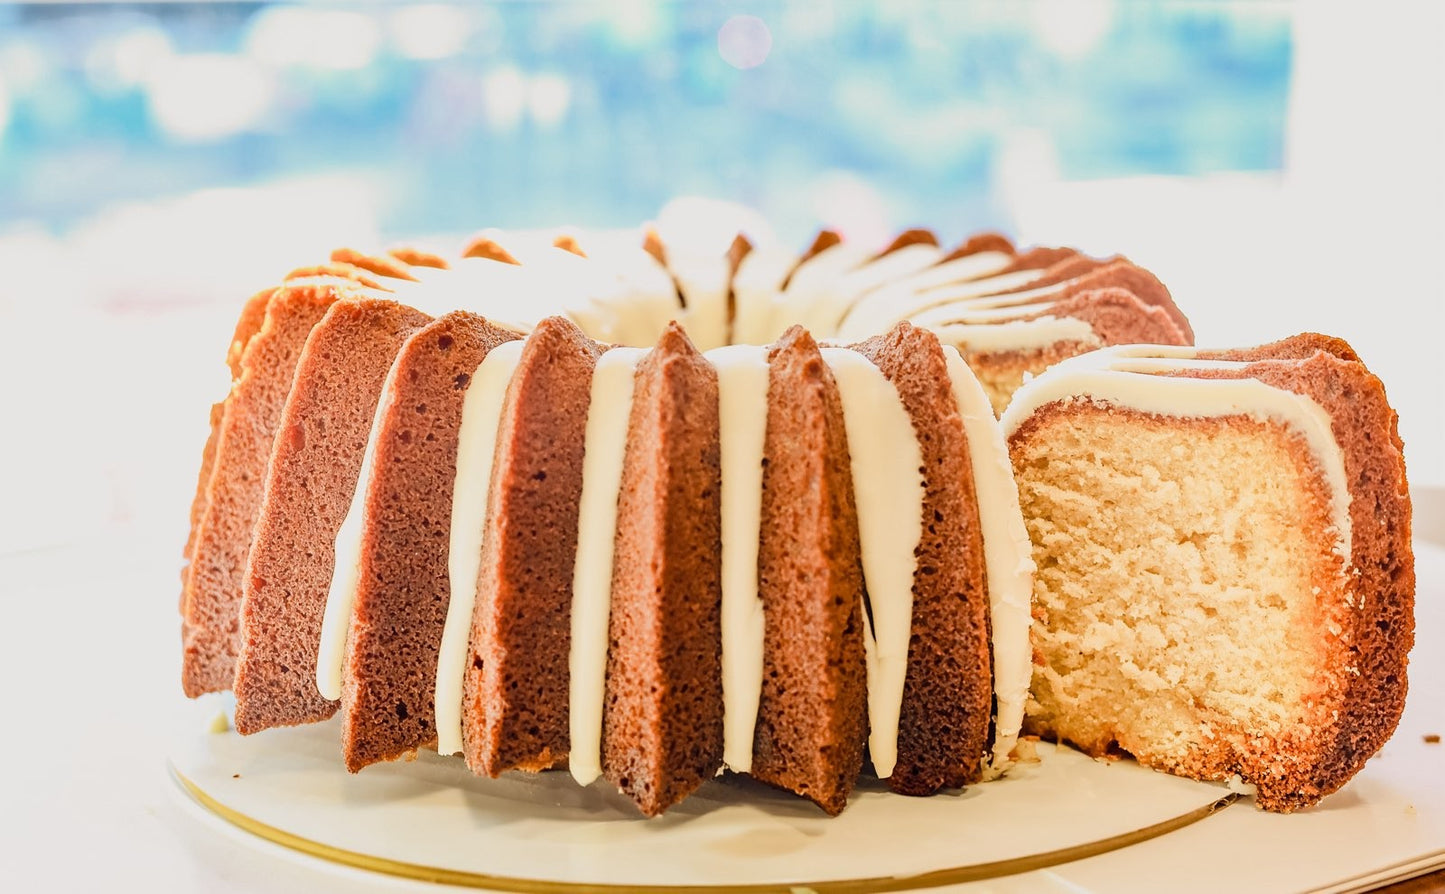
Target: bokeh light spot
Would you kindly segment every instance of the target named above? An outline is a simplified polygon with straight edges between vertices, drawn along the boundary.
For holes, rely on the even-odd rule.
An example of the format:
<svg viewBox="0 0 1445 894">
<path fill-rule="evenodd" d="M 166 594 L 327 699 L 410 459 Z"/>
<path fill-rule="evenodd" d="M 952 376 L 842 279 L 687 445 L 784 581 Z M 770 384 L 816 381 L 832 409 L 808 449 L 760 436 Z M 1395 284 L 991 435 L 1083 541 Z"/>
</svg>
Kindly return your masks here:
<svg viewBox="0 0 1445 894">
<path fill-rule="evenodd" d="M 209 141 L 223 139 L 257 127 L 271 107 L 275 91 L 275 83 L 260 66 L 245 57 L 217 54 L 175 55 L 161 63 L 150 79 L 148 96 L 150 111 L 158 127 L 170 137 L 181 140 Z"/>
<path fill-rule="evenodd" d="M 749 15 L 737 15 L 728 19 L 719 30 L 717 40 L 719 53 L 726 62 L 736 68 L 745 70 L 760 66 L 769 55 L 772 45 L 772 36 L 767 26 L 760 18 Z"/>
</svg>

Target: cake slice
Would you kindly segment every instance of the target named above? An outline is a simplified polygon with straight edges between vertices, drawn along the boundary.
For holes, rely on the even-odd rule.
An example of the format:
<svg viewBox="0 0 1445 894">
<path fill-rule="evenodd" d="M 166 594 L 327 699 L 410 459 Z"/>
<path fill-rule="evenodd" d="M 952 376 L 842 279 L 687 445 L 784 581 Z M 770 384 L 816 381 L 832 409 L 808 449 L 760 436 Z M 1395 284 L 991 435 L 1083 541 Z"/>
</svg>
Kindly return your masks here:
<svg viewBox="0 0 1445 894">
<path fill-rule="evenodd" d="M 720 660 L 720 471 L 717 373 L 673 323 L 636 370 L 620 497 L 612 584 L 601 758 L 603 776 L 634 800 L 644 815 L 656 816 L 691 793 L 721 767 L 723 714 Z"/>
<path fill-rule="evenodd" d="M 188 539 L 183 549 L 183 557 L 187 567 L 190 563 L 200 522 L 209 501 L 209 484 L 214 465 L 216 449 L 225 413 L 226 398 L 212 406 L 209 415 L 209 434 L 203 449 L 197 485 L 190 510 Z M 241 358 L 247 345 L 260 330 L 264 322 L 266 307 L 275 289 L 266 289 L 252 296 L 244 305 L 235 327 L 227 352 L 227 361 L 233 388 L 241 373 Z M 183 584 L 188 574 L 188 568 L 183 567 L 182 576 Z M 183 591 L 182 607 L 186 599 Z"/>
<path fill-rule="evenodd" d="M 448 551 L 461 410 L 469 381 L 490 350 L 519 336 L 467 311 L 453 311 L 433 321 L 406 340 L 387 375 L 371 436 L 369 472 L 350 511 L 360 510 L 359 543 L 349 569 L 338 544 L 337 573 L 328 600 L 327 617 L 349 618 L 341 667 L 334 667 L 335 639 L 322 641 L 317 679 L 340 677 L 339 693 L 328 684 L 321 694 L 341 699 L 343 750 L 347 768 L 354 772 L 370 764 L 405 756 L 436 740 L 434 697 L 438 653 L 449 600 Z"/>
<path fill-rule="evenodd" d="M 327 595 L 335 566 L 335 537 L 355 494 L 363 455 L 385 376 L 403 342 L 432 319 L 419 311 L 386 299 L 364 298 L 334 302 L 307 338 L 279 424 L 244 578 L 241 606 L 241 643 L 234 684 L 236 729 L 244 735 L 275 726 L 303 724 L 325 719 L 335 713 L 336 703 L 321 696 L 316 687 L 317 650 Z"/>
<path fill-rule="evenodd" d="M 919 796 L 979 780 L 989 745 L 994 686 L 989 633 L 991 608 L 983 539 L 970 445 L 943 346 L 931 332 L 902 322 L 889 331 L 852 347 L 877 367 L 896 390 L 916 435 L 922 480 L 920 527 L 912 562 L 903 570 L 911 572 L 911 616 L 906 648 L 906 666 L 901 699 L 897 706 L 896 757 L 889 772 L 880 763 L 876 726 L 870 744 L 871 760 L 892 791 Z M 881 627 L 875 582 L 868 580 L 874 631 Z M 865 572 L 870 578 L 868 544 L 865 537 Z M 849 424 L 850 450 L 856 450 L 853 424 Z M 860 513 L 869 512 L 860 495 Z M 863 487 L 855 473 L 855 488 Z M 880 649 L 887 648 L 880 633 Z"/>
<path fill-rule="evenodd" d="M 190 560 L 184 574 L 181 605 L 183 650 L 182 684 L 187 696 L 231 689 L 240 645 L 240 611 L 245 565 L 262 496 L 267 467 L 278 424 L 305 340 L 334 300 L 348 288 L 343 280 L 317 280 L 280 286 L 267 297 L 262 325 L 246 342 L 239 359 L 239 373 L 221 411 L 214 438 L 205 490 L 190 538 Z M 253 324 L 258 299 L 252 299 L 238 326 L 238 335 Z"/>
<path fill-rule="evenodd" d="M 765 619 L 762 686 L 749 773 L 758 779 L 811 799 L 830 815 L 841 813 L 860 773 L 867 730 L 866 685 L 862 607 L 862 571 L 857 520 L 842 408 L 836 384 L 811 335 L 795 326 L 768 353 L 768 380 L 757 584 Z M 746 421 L 728 417 L 723 425 L 740 426 Z"/>
<path fill-rule="evenodd" d="M 1253 350 L 1211 351 L 1143 346 L 1112 348 L 1066 361 L 1020 390 L 1003 418 L 1037 563 L 1035 666 L 1029 728 L 1098 756 L 1128 754 L 1144 765 L 1193 778 L 1224 780 L 1236 775 L 1256 786 L 1258 806 L 1283 813 L 1310 806 L 1342 786 L 1390 736 L 1404 706 L 1407 654 L 1413 640 L 1413 560 L 1410 543 L 1410 503 L 1394 413 L 1379 382 L 1343 343 L 1323 336 L 1303 336 Z"/>
<path fill-rule="evenodd" d="M 584 434 L 589 410 L 592 373 L 601 349 L 566 318 L 550 316 L 528 336 L 506 390 L 495 449 L 463 692 L 464 754 L 473 771 L 495 777 L 507 769 L 538 771 L 563 763 L 569 751 L 568 691 L 573 569 L 578 541 L 578 510 L 582 487 Z"/>
<path fill-rule="evenodd" d="M 996 309 L 961 315 L 957 321 L 932 327 L 942 341 L 956 348 L 977 376 L 988 395 L 996 415 L 1002 413 L 1019 387 L 1057 362 L 1108 345 L 1125 344 L 1187 345 L 1190 340 L 1164 308 L 1148 305 L 1123 287 L 1105 287 L 1075 293 L 1042 306 Z"/>
</svg>

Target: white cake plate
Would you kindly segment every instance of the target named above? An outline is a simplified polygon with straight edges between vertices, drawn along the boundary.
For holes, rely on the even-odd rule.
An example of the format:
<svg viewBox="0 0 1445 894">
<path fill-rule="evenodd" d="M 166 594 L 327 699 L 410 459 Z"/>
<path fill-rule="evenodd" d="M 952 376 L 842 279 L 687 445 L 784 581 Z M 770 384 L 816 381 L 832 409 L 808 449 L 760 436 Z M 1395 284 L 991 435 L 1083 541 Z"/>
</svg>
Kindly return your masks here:
<svg viewBox="0 0 1445 894">
<path fill-rule="evenodd" d="M 736 776 L 711 782 L 661 818 L 647 820 L 602 781 L 582 789 L 564 771 L 479 780 L 459 760 L 424 751 L 416 761 L 375 766 L 350 776 L 341 764 L 337 721 L 249 736 L 209 731 L 223 704 L 202 703 L 177 734 L 170 771 L 183 792 L 221 819 L 262 839 L 335 863 L 407 878 L 503 891 L 589 892 L 659 888 L 711 891 L 798 890 L 849 892 L 911 890 L 1030 871 L 1128 846 L 1207 818 L 1235 799 L 1226 788 L 1151 772 L 1129 761 L 1099 762 L 1066 748 L 1040 745 L 1039 760 L 1002 780 L 931 798 L 895 796 L 876 780 L 866 779 L 841 817 L 829 818 L 808 802 Z"/>
</svg>

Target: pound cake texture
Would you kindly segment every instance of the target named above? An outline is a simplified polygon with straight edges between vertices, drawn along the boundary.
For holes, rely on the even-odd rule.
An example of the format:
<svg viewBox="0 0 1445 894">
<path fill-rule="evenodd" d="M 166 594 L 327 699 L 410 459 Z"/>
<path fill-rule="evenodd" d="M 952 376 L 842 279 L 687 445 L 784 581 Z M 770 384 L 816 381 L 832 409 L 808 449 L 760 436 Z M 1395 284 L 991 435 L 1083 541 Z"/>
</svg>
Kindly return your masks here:
<svg viewBox="0 0 1445 894">
<path fill-rule="evenodd" d="M 1125 752 L 1149 766 L 1200 779 L 1239 778 L 1256 786 L 1259 806 L 1284 813 L 1310 805 L 1342 786 L 1389 737 L 1403 709 L 1408 651 L 1412 645 L 1414 576 L 1410 540 L 1410 505 L 1396 423 L 1381 386 L 1341 341 L 1303 336 L 1253 350 L 1218 352 L 1117 347 L 1061 364 L 1020 391 L 1003 420 L 1039 569 L 1035 589 L 1035 672 L 1028 728 L 1098 756 Z"/>
<path fill-rule="evenodd" d="M 1241 352 L 1192 349 L 1193 330 L 1158 278 L 1129 261 L 1047 247 L 1024 250 L 990 232 L 947 250 L 928 230 L 909 230 L 877 252 L 824 230 L 802 255 L 740 237 L 706 252 L 651 231 L 626 247 L 581 234 L 539 239 L 487 231 L 454 260 L 410 248 L 373 256 L 345 248 L 246 302 L 227 354 L 233 390 L 213 411 L 192 512 L 182 602 L 185 693 L 234 690 L 240 734 L 340 716 L 341 757 L 351 772 L 433 748 L 485 776 L 563 768 L 584 785 L 601 778 L 655 817 L 719 774 L 746 774 L 840 814 L 866 771 L 900 794 L 927 795 L 997 778 L 1019 764 L 1021 731 L 1195 778 L 1252 782 L 1265 810 L 1299 810 L 1342 786 L 1389 737 L 1401 712 L 1413 625 L 1409 503 L 1393 416 L 1379 384 L 1341 340 L 1309 335 Z"/>
</svg>

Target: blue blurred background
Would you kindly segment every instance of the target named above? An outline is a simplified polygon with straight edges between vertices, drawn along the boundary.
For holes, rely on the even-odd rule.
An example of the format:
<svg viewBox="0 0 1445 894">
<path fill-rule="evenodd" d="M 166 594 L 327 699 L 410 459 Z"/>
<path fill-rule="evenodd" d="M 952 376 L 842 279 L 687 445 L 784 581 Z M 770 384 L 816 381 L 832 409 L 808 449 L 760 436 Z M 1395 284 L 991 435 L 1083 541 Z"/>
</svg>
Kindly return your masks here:
<svg viewBox="0 0 1445 894">
<path fill-rule="evenodd" d="M 243 187 L 343 175 L 365 194 L 381 238 L 491 226 L 631 226 L 654 215 L 673 195 L 699 194 L 741 201 L 760 210 L 790 239 L 852 207 L 888 222 L 923 222 L 955 235 L 984 226 L 1011 228 L 1010 210 L 999 189 L 1005 154 L 1023 144 L 1044 149 L 1050 176 L 1081 180 L 1143 174 L 1188 175 L 1282 169 L 1292 50 L 1290 10 L 1273 3 L 1154 4 L 1065 0 L 1053 3 L 837 2 L 524 3 L 291 6 L 282 4 L 24 5 L 0 8 L 0 228 L 20 221 L 63 234 L 112 203 L 178 195 L 209 186 Z"/>
</svg>

